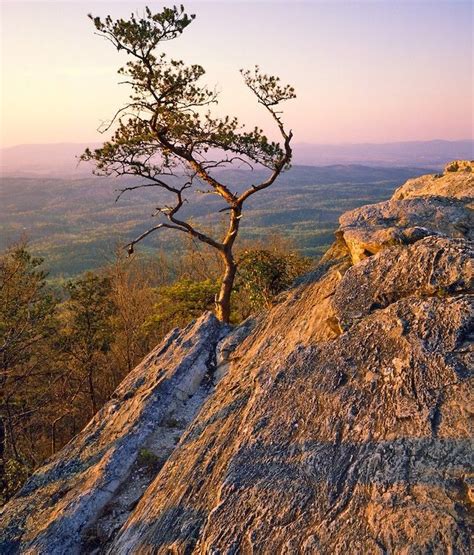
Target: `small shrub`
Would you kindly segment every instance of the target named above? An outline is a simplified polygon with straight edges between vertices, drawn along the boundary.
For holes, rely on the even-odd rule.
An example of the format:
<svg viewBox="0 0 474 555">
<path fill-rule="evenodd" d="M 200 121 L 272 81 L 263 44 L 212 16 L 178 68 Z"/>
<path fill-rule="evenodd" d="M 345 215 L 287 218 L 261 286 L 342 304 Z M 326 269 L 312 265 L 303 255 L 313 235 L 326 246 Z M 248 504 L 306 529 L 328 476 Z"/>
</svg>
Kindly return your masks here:
<svg viewBox="0 0 474 555">
<path fill-rule="evenodd" d="M 219 284 L 211 280 L 195 281 L 187 279 L 180 279 L 171 285 L 163 286 L 156 289 L 158 301 L 154 304 L 154 313 L 152 317 L 148 319 L 145 325 L 148 330 L 163 327 L 167 329 L 184 326 L 194 319 L 200 316 L 204 311 L 213 309 L 215 305 L 215 297 L 219 289 Z"/>
<path fill-rule="evenodd" d="M 0 492 L 0 505 L 1 505 L 10 499 L 22 486 L 30 474 L 31 473 L 31 469 L 19 461 L 14 459 L 10 459 L 5 463 L 3 481 L 3 486 Z"/>
<path fill-rule="evenodd" d="M 140 468 L 144 469 L 149 472 L 154 472 L 158 471 L 161 466 L 160 458 L 154 453 L 148 449 L 143 448 L 138 452 L 137 462 Z"/>
<path fill-rule="evenodd" d="M 249 296 L 251 304 L 254 308 L 269 307 L 279 294 L 290 287 L 297 277 L 309 271 L 312 261 L 295 253 L 282 253 L 259 249 L 244 252 L 238 268 L 238 290 L 245 290 Z"/>
</svg>

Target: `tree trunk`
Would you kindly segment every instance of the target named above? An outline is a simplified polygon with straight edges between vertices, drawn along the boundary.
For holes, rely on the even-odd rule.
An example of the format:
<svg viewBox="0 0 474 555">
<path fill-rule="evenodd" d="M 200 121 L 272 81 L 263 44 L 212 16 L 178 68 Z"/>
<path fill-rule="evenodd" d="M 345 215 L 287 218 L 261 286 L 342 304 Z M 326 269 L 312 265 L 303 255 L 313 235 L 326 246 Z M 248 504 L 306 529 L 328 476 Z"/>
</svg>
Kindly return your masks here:
<svg viewBox="0 0 474 555">
<path fill-rule="evenodd" d="M 96 400 L 95 389 L 93 381 L 93 373 L 94 369 L 92 368 L 88 368 L 87 373 L 88 371 L 88 377 L 89 395 L 91 403 L 92 415 L 93 416 L 96 414 L 97 410 L 97 405 Z"/>
<path fill-rule="evenodd" d="M 8 502 L 10 495 L 9 493 L 8 482 L 6 475 L 6 463 L 7 459 L 6 444 L 6 429 L 3 416 L 0 416 L 0 502 Z"/>
<path fill-rule="evenodd" d="M 219 320 L 225 323 L 229 323 L 231 307 L 231 295 L 236 274 L 237 266 L 233 258 L 231 250 L 230 249 L 223 252 L 223 256 L 225 267 L 224 273 L 219 293 L 216 300 L 216 315 Z"/>
</svg>

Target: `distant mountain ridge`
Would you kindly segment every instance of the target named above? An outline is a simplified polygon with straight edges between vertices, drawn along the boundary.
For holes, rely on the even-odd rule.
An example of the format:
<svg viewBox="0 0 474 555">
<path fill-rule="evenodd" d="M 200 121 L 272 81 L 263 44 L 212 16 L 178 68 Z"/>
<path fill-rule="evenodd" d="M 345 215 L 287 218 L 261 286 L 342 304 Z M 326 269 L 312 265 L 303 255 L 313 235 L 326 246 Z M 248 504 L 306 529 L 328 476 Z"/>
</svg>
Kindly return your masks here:
<svg viewBox="0 0 474 555">
<path fill-rule="evenodd" d="M 441 168 L 452 159 L 474 159 L 474 140 L 466 140 L 449 141 L 443 140 L 434 140 L 432 141 L 419 141 L 384 143 L 380 144 L 371 143 L 351 144 L 320 144 L 298 143 L 294 144 L 294 164 L 316 166 L 340 164 L 360 164 L 372 166 L 398 167 L 403 166 Z M 100 146 L 99 143 L 60 143 L 56 144 L 26 144 L 0 149 L 0 176 L 51 176 L 90 175 L 92 170 L 91 165 L 79 164 L 77 158 L 87 146 L 94 148 Z"/>
<path fill-rule="evenodd" d="M 295 147 L 294 162 L 300 164 L 316 165 L 337 164 L 357 164 L 381 166 L 405 166 L 443 168 L 451 159 L 474 159 L 474 140 L 466 140 L 449 141 L 443 140 L 433 140 L 431 141 L 417 141 L 384 143 L 378 144 L 373 143 L 324 145 L 299 143 Z"/>
</svg>

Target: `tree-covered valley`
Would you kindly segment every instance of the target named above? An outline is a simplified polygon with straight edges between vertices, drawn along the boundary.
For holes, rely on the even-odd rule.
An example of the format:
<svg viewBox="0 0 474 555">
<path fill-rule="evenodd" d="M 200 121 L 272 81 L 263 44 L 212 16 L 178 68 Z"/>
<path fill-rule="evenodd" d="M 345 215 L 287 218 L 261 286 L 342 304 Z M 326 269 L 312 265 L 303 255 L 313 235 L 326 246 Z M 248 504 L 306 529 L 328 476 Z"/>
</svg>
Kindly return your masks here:
<svg viewBox="0 0 474 555">
<path fill-rule="evenodd" d="M 0 248 L 4 249 L 9 245 L 22 239 L 27 240 L 32 252 L 45 258 L 51 277 L 70 277 L 101 266 L 112 257 L 117 245 L 129 242 L 153 224 L 152 214 L 160 196 L 154 189 L 143 189 L 126 193 L 116 203 L 117 189 L 131 183 L 131 180 L 106 178 L 2 177 L 0 196 Z M 395 188 L 408 179 L 432 171 L 422 168 L 347 166 L 321 167 L 295 166 L 283 174 L 270 191 L 264 191 L 250 199 L 242 219 L 242 237 L 251 240 L 275 233 L 290 239 L 300 254 L 315 258 L 321 255 L 332 241 L 340 214 L 350 209 L 389 198 Z M 219 203 L 219 199 L 198 193 L 193 202 L 187 204 L 183 211 L 195 221 L 208 228 L 217 228 L 222 225 L 219 215 L 215 216 Z M 168 230 L 162 230 L 154 236 L 147 238 L 140 250 L 151 255 L 158 251 L 172 252 L 180 247 L 180 238 Z M 224 179 L 235 189 L 260 177 L 263 172 L 243 170 L 226 170 Z"/>
</svg>

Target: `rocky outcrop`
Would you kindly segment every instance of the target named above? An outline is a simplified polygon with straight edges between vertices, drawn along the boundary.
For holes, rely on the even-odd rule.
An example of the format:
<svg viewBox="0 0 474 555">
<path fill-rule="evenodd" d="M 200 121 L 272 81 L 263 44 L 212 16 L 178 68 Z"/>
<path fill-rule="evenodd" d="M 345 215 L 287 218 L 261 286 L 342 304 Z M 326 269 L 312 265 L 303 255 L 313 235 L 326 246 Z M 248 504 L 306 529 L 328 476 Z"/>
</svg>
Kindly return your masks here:
<svg viewBox="0 0 474 555">
<path fill-rule="evenodd" d="M 461 161 L 457 160 L 447 164 L 443 174 L 427 175 L 408 180 L 404 185 L 395 191 L 393 198 L 397 200 L 422 196 L 441 196 L 455 198 L 468 199 L 472 204 L 474 197 L 474 161 Z"/>
<path fill-rule="evenodd" d="M 413 302 L 404 300 L 366 319 L 336 341 L 318 347 L 301 345 L 287 358 L 267 367 L 260 357 L 253 372 L 239 365 L 233 371 L 242 371 L 236 391 L 223 386 L 205 408 L 116 539 L 109 553 L 188 553 L 396 553 L 409 546 L 413 553 L 468 553 L 468 505 L 470 448 L 467 370 L 463 360 L 470 309 L 466 298 L 446 301 L 435 298 Z M 430 338 L 434 314 L 444 322 Z M 252 349 L 245 365 L 258 353 Z M 228 376 L 235 383 L 235 373 Z"/>
<path fill-rule="evenodd" d="M 0 536 L 0 553 L 24 553 L 67 554 L 93 551 L 96 545 L 105 544 L 114 532 L 124 522 L 150 482 L 176 445 L 183 431 L 192 420 L 211 390 L 216 366 L 215 352 L 217 343 L 229 332 L 210 313 L 184 330 L 175 330 L 123 381 L 110 400 L 97 414 L 84 430 L 45 466 L 35 473 L 7 507 L 2 519 L 3 532 Z"/>
<path fill-rule="evenodd" d="M 335 293 L 333 300 L 336 315 L 345 330 L 374 311 L 385 308 L 399 300 L 414 295 L 421 297 L 437 296 L 441 298 L 465 292 L 470 290 L 474 273 L 474 251 L 472 243 L 463 239 L 453 239 L 436 236 L 431 236 L 422 239 L 406 247 L 394 247 L 383 250 L 350 268 L 345 274 Z"/>
<path fill-rule="evenodd" d="M 350 251 L 353 263 L 356 264 L 363 259 L 376 253 L 385 248 L 396 245 L 405 245 L 413 243 L 424 237 L 437 234 L 457 238 L 474 239 L 474 220 L 472 211 L 465 201 L 443 197 L 417 197 L 403 200 L 392 200 L 358 209 L 344 214 L 341 218 L 341 232 Z"/>
<path fill-rule="evenodd" d="M 335 244 L 314 271 L 267 313 L 230 332 L 208 315 L 182 332 L 177 331 L 130 375 L 104 410 L 46 467 L 37 472 L 5 510 L 4 546 L 12 553 L 190 553 L 229 554 L 246 553 L 467 554 L 472 552 L 469 531 L 473 495 L 472 416 L 473 320 L 472 215 L 470 211 L 471 174 L 458 161 L 458 171 L 447 171 L 445 177 L 421 178 L 424 184 L 406 183 L 391 200 L 343 215 Z M 147 448 L 160 460 L 140 479 Z M 456 174 L 465 178 L 455 184 L 455 195 L 446 181 Z M 143 487 L 127 494 L 134 479 Z M 166 429 L 178 429 L 171 441 Z M 433 190 L 432 180 L 442 184 Z"/>
<path fill-rule="evenodd" d="M 443 175 L 429 175 L 410 180 L 395 192 L 394 196 L 388 201 L 366 206 L 346 213 L 340 218 L 340 231 L 349 250 L 354 264 L 390 246 L 411 244 L 424 237 L 435 235 L 474 239 L 474 219 L 473 212 L 474 184 L 473 163 L 456 161 L 454 167 L 460 170 L 455 172 L 448 166 Z"/>
</svg>

